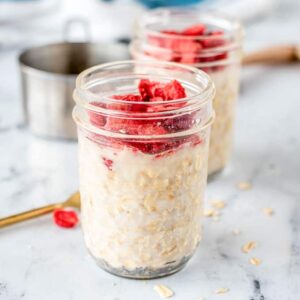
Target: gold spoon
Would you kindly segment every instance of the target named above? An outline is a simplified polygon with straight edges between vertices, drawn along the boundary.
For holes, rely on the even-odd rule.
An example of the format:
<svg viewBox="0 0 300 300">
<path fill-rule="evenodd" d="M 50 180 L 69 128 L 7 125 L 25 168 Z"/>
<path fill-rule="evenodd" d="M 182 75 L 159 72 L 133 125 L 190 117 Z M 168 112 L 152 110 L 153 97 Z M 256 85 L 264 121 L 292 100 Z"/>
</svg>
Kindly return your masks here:
<svg viewBox="0 0 300 300">
<path fill-rule="evenodd" d="M 77 192 L 73 194 L 66 200 L 66 201 L 49 205 L 28 211 L 14 215 L 10 216 L 0 219 L 0 228 L 1 228 L 14 224 L 27 220 L 31 219 L 53 212 L 55 209 L 69 207 L 79 208 L 80 210 L 80 194 L 81 193 Z"/>
</svg>

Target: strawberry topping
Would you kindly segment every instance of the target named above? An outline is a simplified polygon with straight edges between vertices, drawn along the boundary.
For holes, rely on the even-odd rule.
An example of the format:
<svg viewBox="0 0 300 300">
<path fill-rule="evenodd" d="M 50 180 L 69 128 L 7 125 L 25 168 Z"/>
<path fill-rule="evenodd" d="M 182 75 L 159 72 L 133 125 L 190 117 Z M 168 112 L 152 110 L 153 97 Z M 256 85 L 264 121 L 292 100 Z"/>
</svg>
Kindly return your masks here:
<svg viewBox="0 0 300 300">
<path fill-rule="evenodd" d="M 206 29 L 205 25 L 203 24 L 198 24 L 187 28 L 181 32 L 181 35 L 192 36 L 196 36 L 203 35 Z"/>
<path fill-rule="evenodd" d="M 162 30 L 161 33 L 167 34 L 173 36 L 159 36 L 149 35 L 148 40 L 149 44 L 165 50 L 158 52 L 157 49 L 152 50 L 148 50 L 145 54 L 156 58 L 157 59 L 183 63 L 188 64 L 212 62 L 226 59 L 228 56 L 228 52 L 221 52 L 207 56 L 203 55 L 203 50 L 219 47 L 225 45 L 226 41 L 224 37 L 224 32 L 220 30 L 210 30 L 203 24 L 196 24 L 181 31 L 169 30 Z M 204 69 L 212 72 L 223 67 Z M 188 39 L 185 37 L 195 37 L 195 39 Z M 170 52 L 166 50 L 172 50 Z"/>
<path fill-rule="evenodd" d="M 147 101 L 154 102 L 166 100 L 173 100 L 185 98 L 186 96 L 185 90 L 183 86 L 176 80 L 174 80 L 170 82 L 165 84 L 157 82 L 155 82 L 145 79 L 146 80 L 141 80 L 139 84 L 139 91 L 143 100 L 143 101 Z"/>
<path fill-rule="evenodd" d="M 163 135 L 189 129 L 193 123 L 193 115 L 189 113 L 176 116 L 172 115 L 172 111 L 179 109 L 186 105 L 185 100 L 175 104 L 170 101 L 174 100 L 183 99 L 187 97 L 185 89 L 179 82 L 175 80 L 165 83 L 151 81 L 147 79 L 142 79 L 138 85 L 139 95 L 134 94 L 118 95 L 111 96 L 112 99 L 123 100 L 118 103 L 105 104 L 107 109 L 123 111 L 122 115 L 115 116 L 114 114 L 104 116 L 97 112 L 93 111 L 89 111 L 89 116 L 91 123 L 95 126 L 105 130 L 119 133 L 128 134 L 128 138 L 132 135 L 145 135 L 162 136 L 157 140 L 148 139 L 144 141 L 129 141 L 125 139 L 118 139 L 112 138 L 108 143 L 119 148 L 123 145 L 135 151 L 139 151 L 149 154 L 155 154 L 169 151 L 178 147 L 190 140 L 186 138 L 182 138 L 175 141 L 168 139 L 164 139 Z M 170 111 L 170 117 L 163 117 L 153 115 L 152 118 L 138 118 L 137 113 L 160 113 L 158 112 Z M 103 164 L 111 171 L 113 167 L 113 161 L 102 156 Z M 91 103 L 97 107 L 103 107 L 103 104 Z M 98 138 L 100 136 L 94 135 Z"/>
</svg>

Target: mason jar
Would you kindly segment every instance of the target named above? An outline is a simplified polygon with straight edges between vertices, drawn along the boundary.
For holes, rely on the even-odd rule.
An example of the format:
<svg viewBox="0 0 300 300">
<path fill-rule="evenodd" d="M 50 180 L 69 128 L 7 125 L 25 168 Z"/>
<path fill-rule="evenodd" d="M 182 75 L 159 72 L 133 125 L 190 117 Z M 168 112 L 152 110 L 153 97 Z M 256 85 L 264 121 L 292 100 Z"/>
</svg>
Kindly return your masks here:
<svg viewBox="0 0 300 300">
<path fill-rule="evenodd" d="M 141 16 L 136 25 L 135 37 L 130 46 L 131 55 L 134 59 L 143 60 L 155 59 L 155 60 L 176 62 L 193 66 L 202 70 L 209 74 L 215 84 L 216 90 L 216 95 L 213 101 L 213 106 L 216 113 L 216 118 L 211 131 L 208 171 L 209 175 L 215 174 L 219 172 L 225 167 L 229 160 L 231 152 L 235 109 L 235 104 L 238 94 L 239 87 L 240 69 L 242 53 L 242 43 L 243 31 L 239 22 L 215 13 L 210 13 L 187 9 L 160 9 L 153 10 Z"/>
<path fill-rule="evenodd" d="M 201 238 L 202 207 L 207 178 L 207 166 L 210 129 L 214 116 L 212 101 L 215 91 L 214 86 L 208 75 L 198 69 L 174 63 L 154 62 L 121 61 L 97 66 L 86 70 L 78 76 L 74 93 L 76 104 L 73 114 L 78 130 L 82 226 L 87 249 L 101 267 L 111 273 L 125 277 L 138 278 L 152 278 L 164 276 L 180 270 L 193 254 Z M 121 95 L 130 94 L 133 99 L 138 93 L 138 86 L 141 80 L 155 81 L 164 84 L 175 81 L 185 89 L 186 96 L 180 99 L 156 102 L 125 100 Z"/>
</svg>

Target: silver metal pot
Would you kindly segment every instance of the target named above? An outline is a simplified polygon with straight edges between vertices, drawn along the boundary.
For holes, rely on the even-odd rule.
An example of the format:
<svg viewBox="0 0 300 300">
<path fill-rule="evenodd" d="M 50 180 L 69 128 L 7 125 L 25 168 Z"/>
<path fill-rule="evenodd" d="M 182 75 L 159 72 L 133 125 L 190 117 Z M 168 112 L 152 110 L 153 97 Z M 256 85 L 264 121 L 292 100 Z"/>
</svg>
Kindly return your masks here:
<svg viewBox="0 0 300 300">
<path fill-rule="evenodd" d="M 66 43 L 51 44 L 43 46 L 31 48 L 20 54 L 19 58 L 19 62 L 21 70 L 23 93 L 23 98 L 26 120 L 32 132 L 42 137 L 68 138 L 72 139 L 76 138 L 76 132 L 75 125 L 72 119 L 72 110 L 74 106 L 72 95 L 75 85 L 75 79 L 78 74 L 85 69 L 98 64 L 120 60 L 129 59 L 129 54 L 126 46 L 122 44 L 90 43 L 78 43 L 64 42 Z"/>
</svg>

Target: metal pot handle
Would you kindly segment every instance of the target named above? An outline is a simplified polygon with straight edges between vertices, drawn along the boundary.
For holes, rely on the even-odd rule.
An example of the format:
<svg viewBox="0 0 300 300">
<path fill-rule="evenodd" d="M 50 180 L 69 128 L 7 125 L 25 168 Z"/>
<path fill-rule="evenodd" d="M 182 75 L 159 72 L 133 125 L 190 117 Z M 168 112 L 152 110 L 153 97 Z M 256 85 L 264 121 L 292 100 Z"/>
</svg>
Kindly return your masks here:
<svg viewBox="0 0 300 300">
<path fill-rule="evenodd" d="M 71 42 L 71 32 L 74 25 L 79 24 L 83 30 L 83 35 L 84 37 L 82 41 L 85 42 L 91 41 L 91 34 L 90 25 L 88 21 L 84 19 L 77 17 L 79 18 L 74 18 L 67 20 L 63 27 L 63 38 L 65 42 Z"/>
</svg>

